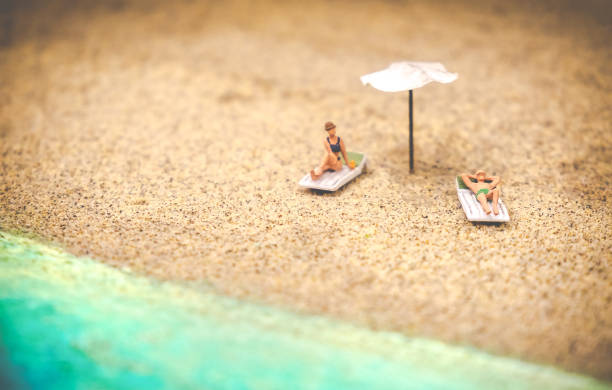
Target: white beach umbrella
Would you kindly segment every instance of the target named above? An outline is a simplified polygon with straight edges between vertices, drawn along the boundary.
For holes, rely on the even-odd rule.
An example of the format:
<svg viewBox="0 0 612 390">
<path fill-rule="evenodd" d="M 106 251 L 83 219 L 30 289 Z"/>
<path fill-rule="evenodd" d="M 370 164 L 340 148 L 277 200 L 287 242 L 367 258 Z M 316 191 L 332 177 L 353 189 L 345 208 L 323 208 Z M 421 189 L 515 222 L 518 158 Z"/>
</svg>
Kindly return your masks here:
<svg viewBox="0 0 612 390">
<path fill-rule="evenodd" d="M 413 115 L 412 111 L 413 99 L 413 89 L 419 88 L 433 81 L 444 83 L 450 83 L 457 79 L 458 74 L 448 72 L 441 63 L 433 62 L 397 62 L 391 64 L 388 68 L 380 71 L 365 75 L 360 78 L 364 85 L 369 84 L 379 90 L 386 92 L 397 92 L 409 90 L 409 142 L 410 164 L 410 172 L 414 172 L 413 147 Z"/>
</svg>

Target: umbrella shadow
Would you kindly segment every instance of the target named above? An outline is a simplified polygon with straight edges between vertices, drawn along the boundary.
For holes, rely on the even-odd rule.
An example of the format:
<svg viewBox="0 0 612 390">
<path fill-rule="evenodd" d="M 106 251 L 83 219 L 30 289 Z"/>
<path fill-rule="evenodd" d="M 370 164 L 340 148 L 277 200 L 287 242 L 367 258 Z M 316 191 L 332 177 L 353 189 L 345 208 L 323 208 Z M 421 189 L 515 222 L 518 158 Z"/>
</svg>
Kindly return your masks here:
<svg viewBox="0 0 612 390">
<path fill-rule="evenodd" d="M 420 158 L 416 159 L 414 173 L 410 173 L 409 164 L 409 147 L 407 142 L 398 144 L 387 151 L 384 164 L 381 164 L 381 168 L 388 170 L 390 176 L 396 178 L 398 183 L 404 183 L 413 182 L 416 180 L 427 179 L 452 178 L 463 171 L 466 167 L 460 166 L 446 154 L 442 156 L 436 156 L 432 153 L 419 153 Z"/>
</svg>

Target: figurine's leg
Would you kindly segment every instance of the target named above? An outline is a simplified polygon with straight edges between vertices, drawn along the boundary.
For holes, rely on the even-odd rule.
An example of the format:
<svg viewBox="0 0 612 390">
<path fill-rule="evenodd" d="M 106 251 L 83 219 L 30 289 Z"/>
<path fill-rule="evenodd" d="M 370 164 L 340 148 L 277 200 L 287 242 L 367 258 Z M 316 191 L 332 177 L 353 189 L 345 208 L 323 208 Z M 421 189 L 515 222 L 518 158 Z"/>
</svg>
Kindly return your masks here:
<svg viewBox="0 0 612 390">
<path fill-rule="evenodd" d="M 333 169 L 334 171 L 338 171 L 342 169 L 342 165 L 341 161 L 337 160 L 337 157 L 334 156 L 332 162 L 333 160 L 333 164 L 332 164 L 330 169 Z"/>
<path fill-rule="evenodd" d="M 333 154 L 329 154 L 327 157 L 327 168 L 325 169 L 330 169 L 336 171 L 342 169 L 342 163 L 339 161 L 337 156 Z"/>
<path fill-rule="evenodd" d="M 499 189 L 496 188 L 489 193 L 490 196 L 491 194 L 493 213 L 496 215 L 500 214 L 499 213 L 498 201 L 499 199 Z"/>
<path fill-rule="evenodd" d="M 329 154 L 326 154 L 321 163 L 319 167 L 316 168 L 310 172 L 311 178 L 313 180 L 317 180 L 326 170 L 331 168 L 330 162 L 331 158 Z"/>
<path fill-rule="evenodd" d="M 310 171 L 311 178 L 312 180 L 316 180 L 325 172 L 326 168 L 326 166 L 324 165 L 320 165 L 320 166 Z"/>
<path fill-rule="evenodd" d="M 320 175 L 318 175 L 316 174 L 314 169 L 310 171 L 311 180 L 315 181 L 316 180 L 317 180 Z"/>
<path fill-rule="evenodd" d="M 491 213 L 491 209 L 489 208 L 486 196 L 482 193 L 478 195 L 477 199 L 480 203 L 482 207 L 486 214 L 490 214 Z"/>
<path fill-rule="evenodd" d="M 323 171 L 324 173 L 327 168 L 328 162 L 328 155 L 326 154 L 322 160 L 320 165 L 312 171 L 311 172 L 311 176 L 313 175 L 313 171 L 316 177 L 313 177 L 313 180 L 315 180 L 322 175 Z"/>
</svg>

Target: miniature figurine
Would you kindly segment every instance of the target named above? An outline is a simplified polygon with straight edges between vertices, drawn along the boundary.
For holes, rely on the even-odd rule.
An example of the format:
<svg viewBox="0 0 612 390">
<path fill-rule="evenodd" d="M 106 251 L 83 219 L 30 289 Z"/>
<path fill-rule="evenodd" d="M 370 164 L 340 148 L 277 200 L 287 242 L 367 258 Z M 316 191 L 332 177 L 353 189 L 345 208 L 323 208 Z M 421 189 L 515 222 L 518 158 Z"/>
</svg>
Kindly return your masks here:
<svg viewBox="0 0 612 390">
<path fill-rule="evenodd" d="M 351 170 L 355 168 L 355 162 L 348 159 L 344 142 L 340 137 L 336 135 L 336 127 L 334 123 L 330 122 L 325 122 L 325 129 L 328 134 L 324 143 L 324 147 L 326 152 L 320 165 L 316 168 L 310 171 L 310 176 L 313 181 L 317 180 L 323 173 L 329 170 L 334 171 L 338 171 L 342 169 L 342 163 L 339 155 L 341 153 L 345 161 Z"/>
<path fill-rule="evenodd" d="M 320 165 L 306 174 L 299 182 L 300 187 L 318 190 L 334 192 L 366 171 L 367 165 L 367 157 L 365 153 L 354 151 L 347 151 L 344 141 L 340 137 L 336 135 L 336 126 L 331 122 L 326 122 L 324 127 L 328 134 L 324 141 L 325 155 Z"/>
<path fill-rule="evenodd" d="M 499 183 L 500 185 L 500 178 L 496 176 L 487 177 L 486 172 L 482 170 L 478 170 L 474 175 L 462 174 L 461 178 L 466 186 L 474 193 L 476 198 L 480 203 L 483 209 L 487 215 L 491 214 L 491 208 L 490 208 L 487 200 L 492 200 L 493 213 L 497 215 L 499 214 L 498 201 L 500 194 Z M 473 183 L 472 179 L 477 181 Z"/>
</svg>

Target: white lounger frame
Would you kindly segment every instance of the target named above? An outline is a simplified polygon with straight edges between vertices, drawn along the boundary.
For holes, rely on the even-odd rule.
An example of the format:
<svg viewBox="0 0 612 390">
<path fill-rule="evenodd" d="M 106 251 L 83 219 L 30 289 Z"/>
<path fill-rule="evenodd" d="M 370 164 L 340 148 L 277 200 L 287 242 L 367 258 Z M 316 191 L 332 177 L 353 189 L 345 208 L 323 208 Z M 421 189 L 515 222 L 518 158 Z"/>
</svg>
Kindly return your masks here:
<svg viewBox="0 0 612 390">
<path fill-rule="evenodd" d="M 304 176 L 299 182 L 300 187 L 329 191 L 335 191 L 355 178 L 365 171 L 367 164 L 367 156 L 363 154 L 362 162 L 352 170 L 344 164 L 340 171 L 330 172 L 326 172 L 318 179 L 314 181 L 311 178 L 309 173 Z"/>
</svg>

